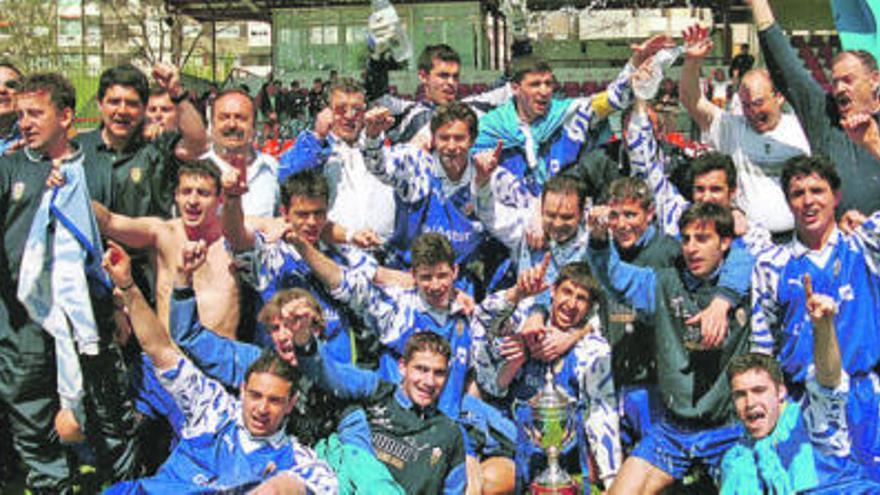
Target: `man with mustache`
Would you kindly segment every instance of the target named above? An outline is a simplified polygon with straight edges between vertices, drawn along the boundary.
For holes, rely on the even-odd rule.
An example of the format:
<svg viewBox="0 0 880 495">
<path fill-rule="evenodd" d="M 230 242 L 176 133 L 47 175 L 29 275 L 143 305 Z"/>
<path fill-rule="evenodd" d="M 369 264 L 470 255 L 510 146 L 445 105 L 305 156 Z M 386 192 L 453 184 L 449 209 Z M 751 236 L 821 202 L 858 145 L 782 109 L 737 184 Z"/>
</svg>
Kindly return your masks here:
<svg viewBox="0 0 880 495">
<path fill-rule="evenodd" d="M 842 52 L 835 57 L 831 70 L 832 93 L 827 93 L 806 69 L 776 20 L 768 0 L 746 0 L 751 7 L 765 61 L 776 88 L 781 91 L 797 115 L 811 146 L 813 154 L 833 157 L 842 183 L 841 210 L 857 209 L 866 214 L 880 209 L 880 134 L 877 123 L 880 100 L 877 95 L 880 78 L 876 61 L 871 54 L 860 50 Z"/>
<path fill-rule="evenodd" d="M 681 78 L 681 101 L 708 140 L 709 145 L 719 152 L 732 157 L 737 171 L 736 194 L 737 204 L 751 221 L 762 224 L 772 232 L 784 234 L 793 230 L 794 222 L 786 206 L 784 195 L 779 185 L 779 172 L 784 161 L 794 156 L 810 154 L 810 146 L 795 115 L 782 112 L 784 98 L 774 87 L 768 72 L 763 69 L 750 70 L 743 75 L 738 91 L 743 110 L 742 115 L 736 115 L 711 103 L 699 89 L 699 77 L 702 60 L 713 49 L 708 29 L 696 25 L 687 29 L 684 34 L 686 49 Z"/>
<path fill-rule="evenodd" d="M 275 217 L 280 203 L 280 192 L 278 170 L 278 161 L 272 156 L 254 149 L 255 118 L 256 112 L 255 102 L 247 92 L 234 88 L 222 91 L 215 98 L 211 115 L 211 150 L 202 157 L 212 160 L 223 173 L 233 169 L 238 171 L 242 186 L 247 187 L 241 197 L 245 216 Z"/>
<path fill-rule="evenodd" d="M 774 355 L 780 362 L 789 394 L 796 399 L 803 396 L 808 367 L 811 360 L 812 326 L 805 312 L 807 298 L 802 281 L 804 274 L 809 274 L 817 291 L 833 297 L 839 308 L 834 319 L 841 348 L 843 370 L 850 376 L 850 391 L 846 406 L 854 457 L 865 466 L 873 479 L 880 481 L 880 466 L 876 461 L 880 453 L 880 392 L 877 388 L 877 367 L 880 362 L 880 303 L 880 212 L 875 212 L 850 234 L 840 232 L 835 221 L 834 210 L 842 200 L 842 182 L 836 166 L 827 159 L 815 156 L 791 159 L 782 170 L 782 186 L 796 222 L 796 236 L 788 243 L 774 247 L 759 256 L 752 277 L 752 351 Z"/>
<path fill-rule="evenodd" d="M 748 341 L 747 287 L 735 294 L 728 320 L 729 332 L 721 343 L 709 343 L 701 336 L 700 327 L 692 324 L 691 318 L 714 300 L 718 290 L 720 268 L 728 253 L 733 237 L 733 219 L 729 209 L 713 203 L 695 203 L 680 218 L 682 264 L 658 269 L 639 267 L 621 261 L 616 249 L 608 246 L 604 229 L 597 220 L 591 223 L 591 256 L 597 267 L 597 276 L 620 297 L 624 297 L 639 311 L 652 318 L 658 389 L 662 401 L 661 412 L 620 470 L 610 494 L 659 493 L 676 479 L 680 480 L 693 464 L 700 462 L 716 470 L 725 451 L 738 439 L 741 430 L 733 421 L 733 412 L 728 383 L 724 373 L 727 364 L 733 356 L 746 352 Z"/>
</svg>

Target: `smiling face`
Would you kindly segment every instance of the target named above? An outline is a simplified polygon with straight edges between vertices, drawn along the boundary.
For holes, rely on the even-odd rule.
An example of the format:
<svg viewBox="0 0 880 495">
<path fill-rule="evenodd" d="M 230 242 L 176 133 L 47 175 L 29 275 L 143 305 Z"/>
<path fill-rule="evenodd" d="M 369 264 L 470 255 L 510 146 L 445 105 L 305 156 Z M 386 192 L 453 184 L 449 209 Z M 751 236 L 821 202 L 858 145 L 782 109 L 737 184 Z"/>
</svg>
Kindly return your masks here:
<svg viewBox="0 0 880 495">
<path fill-rule="evenodd" d="M 0 67 L 0 116 L 9 114 L 15 111 L 14 100 L 16 93 L 16 89 L 20 82 L 20 76 L 14 71 L 7 67 Z"/>
<path fill-rule="evenodd" d="M 164 131 L 176 130 L 178 123 L 178 115 L 177 106 L 172 102 L 169 93 L 164 93 L 157 95 L 151 95 L 148 100 L 145 115 L 147 124 L 157 124 L 161 126 Z"/>
<path fill-rule="evenodd" d="M 428 350 L 414 351 L 408 361 L 399 361 L 398 365 L 402 377 L 401 386 L 405 394 L 416 405 L 423 408 L 435 404 L 443 389 L 448 375 L 448 360 L 441 354 Z"/>
<path fill-rule="evenodd" d="M 583 323 L 590 308 L 591 300 L 591 295 L 588 289 L 578 284 L 571 280 L 564 280 L 553 288 L 552 293 L 551 316 L 551 321 L 558 329 L 563 330 L 579 326 Z"/>
<path fill-rule="evenodd" d="M 646 210 L 642 205 L 641 201 L 636 199 L 624 199 L 609 203 L 611 210 L 609 214 L 609 224 L 614 240 L 619 248 L 625 250 L 632 248 L 647 230 L 653 218 L 653 209 Z"/>
<path fill-rule="evenodd" d="M 731 387 L 733 400 L 736 412 L 749 434 L 755 439 L 761 439 L 767 437 L 774 429 L 781 413 L 786 391 L 785 386 L 776 384 L 767 371 L 759 368 L 752 368 L 736 375 L 731 379 Z"/>
<path fill-rule="evenodd" d="M 175 194 L 175 201 L 185 228 L 205 227 L 218 221 L 217 214 L 218 207 L 221 203 L 221 197 L 217 189 L 217 184 L 213 178 L 205 174 L 197 174 L 185 173 L 180 176 L 178 185 Z"/>
<path fill-rule="evenodd" d="M 840 192 L 835 193 L 828 182 L 815 172 L 808 175 L 799 175 L 792 178 L 789 183 L 787 194 L 789 207 L 795 219 L 796 226 L 799 236 L 802 240 L 825 239 L 831 234 L 835 225 L 835 210 L 840 200 Z"/>
<path fill-rule="evenodd" d="M 439 156 L 441 164 L 449 179 L 455 181 L 459 180 L 463 174 L 469 162 L 468 152 L 475 138 L 471 135 L 468 123 L 463 120 L 454 120 L 438 127 L 432 136 L 434 148 Z"/>
<path fill-rule="evenodd" d="M 714 222 L 702 221 L 694 221 L 685 226 L 681 231 L 681 249 L 687 267 L 691 274 L 698 278 L 704 278 L 712 274 L 724 259 L 724 255 L 730 245 L 731 239 L 720 237 L 715 228 Z"/>
<path fill-rule="evenodd" d="M 460 64 L 453 61 L 445 61 L 434 57 L 430 72 L 420 71 L 418 75 L 420 81 L 424 88 L 425 94 L 425 98 L 436 105 L 440 105 L 448 103 L 456 99 L 460 75 Z"/>
<path fill-rule="evenodd" d="M 360 92 L 347 92 L 336 90 L 330 95 L 330 107 L 333 113 L 331 131 L 338 137 L 347 143 L 351 144 L 356 141 L 364 123 L 364 116 L 366 109 L 365 95 Z"/>
<path fill-rule="evenodd" d="M 731 189 L 728 184 L 726 171 L 721 170 L 712 170 L 694 177 L 693 190 L 693 194 L 694 202 L 705 202 L 716 203 L 729 209 L 736 192 L 735 188 Z"/>
<path fill-rule="evenodd" d="M 67 132 L 73 120 L 73 111 L 69 108 L 59 111 L 51 100 L 51 94 L 47 91 L 39 91 L 19 94 L 16 99 L 16 104 L 20 129 L 28 148 L 43 153 L 47 153 L 51 150 L 67 144 Z"/>
<path fill-rule="evenodd" d="M 852 54 L 844 53 L 837 58 L 832 67 L 832 85 L 833 95 L 839 111 L 842 118 L 853 114 L 864 113 L 874 113 L 877 109 L 877 90 L 880 83 L 880 74 L 873 72 L 866 67 L 859 58 Z"/>
<path fill-rule="evenodd" d="M 457 266 L 451 265 L 445 262 L 441 262 L 431 265 L 421 265 L 413 267 L 412 272 L 417 290 L 419 294 L 426 303 L 433 308 L 439 310 L 447 310 L 450 306 L 454 293 L 454 282 L 457 276 Z"/>
<path fill-rule="evenodd" d="M 226 151 L 244 149 L 251 145 L 254 135 L 254 109 L 252 101 L 245 95 L 233 92 L 222 96 L 215 101 L 212 116 L 211 136 L 215 145 Z"/>
<path fill-rule="evenodd" d="M 242 418 L 246 428 L 253 436 L 263 437 L 271 435 L 280 429 L 286 416 L 290 413 L 293 408 L 295 401 L 291 393 L 291 383 L 276 375 L 264 372 L 253 372 L 246 383 L 242 383 L 240 393 L 242 404 Z"/>
<path fill-rule="evenodd" d="M 105 140 L 109 143 L 117 142 L 121 143 L 126 142 L 130 139 L 141 124 L 144 117 L 145 106 L 135 88 L 116 84 L 107 88 L 103 98 L 98 103 L 102 118 L 103 130 Z"/>
<path fill-rule="evenodd" d="M 549 110 L 555 85 L 555 80 L 552 72 L 534 72 L 525 74 L 519 83 L 511 83 L 516 103 L 518 115 L 523 122 L 529 123 L 547 114 Z"/>
<path fill-rule="evenodd" d="M 562 192 L 549 191 L 544 194 L 541 213 L 543 230 L 548 237 L 558 243 L 562 243 L 570 239 L 577 233 L 583 214 L 577 193 L 573 192 L 566 193 Z"/>
<path fill-rule="evenodd" d="M 766 133 L 776 128 L 780 121 L 782 113 L 783 97 L 773 89 L 772 83 L 767 74 L 760 71 L 751 71 L 743 79 L 739 91 L 743 112 L 750 126 L 758 133 Z"/>
</svg>

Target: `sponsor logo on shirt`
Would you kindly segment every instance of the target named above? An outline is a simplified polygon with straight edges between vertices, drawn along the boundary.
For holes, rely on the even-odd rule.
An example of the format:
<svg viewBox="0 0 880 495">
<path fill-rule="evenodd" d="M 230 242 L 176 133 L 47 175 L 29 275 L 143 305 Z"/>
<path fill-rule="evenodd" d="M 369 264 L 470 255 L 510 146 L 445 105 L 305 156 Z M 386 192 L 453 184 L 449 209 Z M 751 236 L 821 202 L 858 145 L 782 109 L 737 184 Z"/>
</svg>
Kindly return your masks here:
<svg viewBox="0 0 880 495">
<path fill-rule="evenodd" d="M 25 183 L 20 181 L 13 184 L 12 193 L 12 201 L 20 201 L 24 195 L 25 189 Z"/>
</svg>

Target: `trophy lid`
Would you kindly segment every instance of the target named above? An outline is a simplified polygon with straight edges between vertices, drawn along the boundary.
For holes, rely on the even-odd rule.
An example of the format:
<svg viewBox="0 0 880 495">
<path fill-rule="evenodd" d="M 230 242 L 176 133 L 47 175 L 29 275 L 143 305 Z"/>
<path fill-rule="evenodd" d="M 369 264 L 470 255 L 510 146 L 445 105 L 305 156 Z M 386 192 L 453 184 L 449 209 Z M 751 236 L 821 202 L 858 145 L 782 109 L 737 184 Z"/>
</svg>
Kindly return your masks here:
<svg viewBox="0 0 880 495">
<path fill-rule="evenodd" d="M 544 385 L 540 391 L 528 401 L 529 405 L 536 410 L 540 410 L 548 408 L 558 408 L 565 407 L 574 400 L 563 390 L 555 384 L 553 375 L 552 366 L 547 366 Z"/>
</svg>

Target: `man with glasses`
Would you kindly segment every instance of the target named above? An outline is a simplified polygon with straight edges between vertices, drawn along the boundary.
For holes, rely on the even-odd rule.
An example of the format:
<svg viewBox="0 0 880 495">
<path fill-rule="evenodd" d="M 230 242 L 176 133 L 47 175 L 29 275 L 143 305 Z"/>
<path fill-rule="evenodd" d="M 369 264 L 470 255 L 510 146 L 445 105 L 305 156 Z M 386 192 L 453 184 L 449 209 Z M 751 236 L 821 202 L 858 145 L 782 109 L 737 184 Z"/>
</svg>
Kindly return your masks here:
<svg viewBox="0 0 880 495">
<path fill-rule="evenodd" d="M 743 75 L 739 90 L 743 115 L 736 115 L 712 104 L 700 90 L 699 77 L 702 60 L 712 50 L 712 42 L 707 30 L 694 25 L 685 32 L 686 51 L 680 86 L 681 102 L 699 126 L 713 148 L 733 158 L 738 177 L 736 202 L 750 220 L 762 224 L 774 234 L 791 232 L 794 228 L 794 220 L 786 205 L 784 194 L 779 185 L 779 175 L 783 162 L 794 156 L 810 154 L 810 146 L 795 115 L 782 112 L 784 97 L 775 88 L 766 69 L 750 70 Z"/>
<path fill-rule="evenodd" d="M 319 114 L 313 130 L 300 132 L 294 147 L 280 158 L 279 180 L 283 182 L 286 177 L 301 171 L 314 168 L 321 168 L 331 188 L 330 193 L 328 219 L 344 227 L 352 238 L 356 232 L 369 229 L 383 239 L 389 239 L 394 231 L 395 207 L 392 188 L 381 182 L 369 172 L 365 164 L 361 137 L 366 109 L 365 91 L 360 84 L 349 78 L 342 78 L 330 87 L 330 106 Z"/>
<path fill-rule="evenodd" d="M 14 106 L 14 100 L 16 93 L 22 74 L 15 66 L 7 62 L 0 62 L 0 154 L 5 154 L 13 151 L 17 149 L 21 146 L 21 134 L 17 122 L 17 117 Z"/>
</svg>

